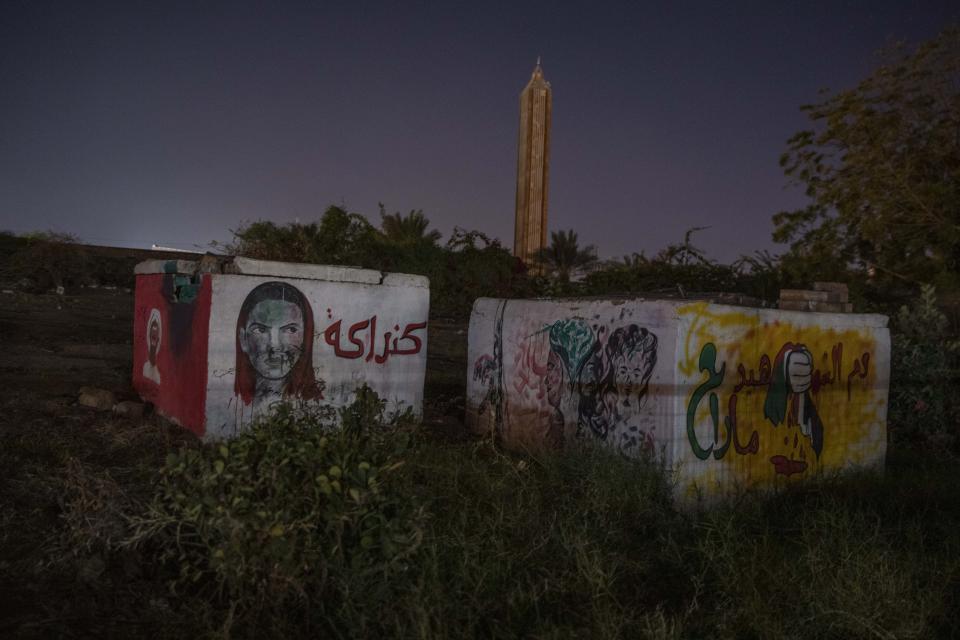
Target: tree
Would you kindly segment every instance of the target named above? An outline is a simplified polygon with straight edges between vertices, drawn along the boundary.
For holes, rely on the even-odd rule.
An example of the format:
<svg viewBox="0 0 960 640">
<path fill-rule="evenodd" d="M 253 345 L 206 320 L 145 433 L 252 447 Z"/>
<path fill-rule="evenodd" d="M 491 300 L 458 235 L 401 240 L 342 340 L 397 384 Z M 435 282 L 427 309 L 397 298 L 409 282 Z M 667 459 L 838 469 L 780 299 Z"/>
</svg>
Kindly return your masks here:
<svg viewBox="0 0 960 640">
<path fill-rule="evenodd" d="M 380 256 L 377 245 L 377 234 L 375 229 L 361 214 L 349 213 L 339 207 L 330 206 L 319 221 L 307 224 L 293 223 L 281 226 L 269 221 L 257 221 L 234 231 L 234 242 L 224 247 L 225 252 L 260 259 L 314 263 L 375 267 Z"/>
<path fill-rule="evenodd" d="M 384 235 L 389 242 L 400 245 L 436 244 L 441 239 L 441 233 L 436 230 L 426 231 L 430 223 L 421 210 L 413 210 L 404 217 L 398 212 L 391 214 L 386 214 L 383 204 L 379 204 L 382 219 L 381 228 Z"/>
<path fill-rule="evenodd" d="M 791 244 L 783 266 L 794 271 L 809 269 L 807 276 L 831 277 L 852 267 L 874 275 L 880 281 L 920 282 L 933 281 L 956 286 L 960 275 L 960 29 L 954 26 L 909 52 L 901 43 L 887 54 L 887 61 L 854 88 L 826 96 L 821 103 L 801 107 L 815 124 L 812 129 L 801 131 L 790 138 L 780 163 L 792 183 L 803 185 L 812 202 L 799 210 L 775 214 L 774 241 Z"/>
<path fill-rule="evenodd" d="M 561 282 L 568 282 L 572 274 L 582 271 L 597 262 L 596 250 L 592 244 L 580 249 L 578 241 L 578 236 L 573 230 L 561 231 L 551 232 L 551 241 L 549 246 L 541 250 L 537 256 L 537 260 L 552 274 Z"/>
<path fill-rule="evenodd" d="M 693 234 L 699 231 L 709 229 L 709 227 L 692 227 L 685 232 L 682 244 L 672 244 L 660 251 L 654 259 L 654 261 L 679 266 L 702 265 L 707 265 L 711 264 L 711 260 L 707 257 L 703 250 L 697 247 L 692 244 L 692 238 Z"/>
</svg>

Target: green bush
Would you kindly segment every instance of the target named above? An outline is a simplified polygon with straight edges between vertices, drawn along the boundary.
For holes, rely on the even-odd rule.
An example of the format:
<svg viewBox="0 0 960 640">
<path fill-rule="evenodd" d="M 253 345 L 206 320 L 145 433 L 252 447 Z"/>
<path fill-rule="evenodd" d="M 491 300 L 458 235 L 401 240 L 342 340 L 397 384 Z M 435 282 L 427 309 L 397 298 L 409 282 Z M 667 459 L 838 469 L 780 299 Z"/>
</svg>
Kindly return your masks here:
<svg viewBox="0 0 960 640">
<path fill-rule="evenodd" d="M 160 474 L 156 496 L 146 513 L 135 518 L 135 532 L 129 543 L 154 553 L 158 562 L 174 571 L 170 585 L 179 596 L 198 597 L 212 605 L 228 631 L 232 624 L 254 632 L 260 620 L 269 621 L 275 631 L 278 620 L 321 627 L 359 591 L 368 605 L 390 599 L 403 582 L 397 579 L 420 544 L 422 511 L 415 499 L 397 492 L 394 485 L 406 446 L 405 438 L 380 427 L 382 405 L 373 393 L 360 392 L 359 407 L 348 408 L 343 414 L 354 418 L 347 429 L 332 428 L 329 412 L 306 411 L 285 406 L 235 439 L 170 454 Z"/>
<path fill-rule="evenodd" d="M 932 285 L 924 285 L 919 298 L 910 306 L 903 306 L 895 319 L 892 334 L 891 376 L 889 414 L 890 429 L 896 440 L 916 441 L 920 440 L 956 446 L 958 438 L 956 415 L 955 385 L 957 376 L 957 354 L 960 349 L 960 343 L 950 339 L 947 317 L 938 309 L 935 290 Z"/>
<path fill-rule="evenodd" d="M 25 234 L 19 238 L 19 247 L 5 262 L 0 272 L 2 279 L 21 282 L 25 288 L 42 291 L 62 286 L 74 286 L 84 283 L 88 277 L 86 272 L 89 262 L 76 237 L 69 234 L 48 231 Z"/>
<path fill-rule="evenodd" d="M 405 217 L 398 214 L 385 215 L 381 209 L 385 230 L 375 229 L 362 214 L 349 213 L 338 207 L 329 207 L 318 222 L 280 225 L 266 221 L 253 222 L 234 231 L 234 242 L 223 247 L 225 252 L 260 259 L 355 266 L 383 271 L 419 274 L 429 278 L 431 286 L 431 314 L 435 316 L 467 317 L 477 297 L 523 297 L 535 294 L 537 289 L 520 264 L 500 243 L 479 232 L 456 228 L 444 246 L 437 243 L 439 233 L 426 231 L 427 219 L 416 211 Z"/>
</svg>

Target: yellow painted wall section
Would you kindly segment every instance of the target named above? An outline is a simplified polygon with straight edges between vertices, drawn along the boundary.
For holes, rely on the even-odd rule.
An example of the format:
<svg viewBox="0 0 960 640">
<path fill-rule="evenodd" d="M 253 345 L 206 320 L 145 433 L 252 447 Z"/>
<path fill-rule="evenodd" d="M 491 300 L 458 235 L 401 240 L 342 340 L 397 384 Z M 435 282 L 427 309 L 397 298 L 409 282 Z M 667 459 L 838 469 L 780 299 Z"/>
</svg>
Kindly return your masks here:
<svg viewBox="0 0 960 640">
<path fill-rule="evenodd" d="M 884 317 L 752 310 L 699 303 L 678 308 L 677 371 L 677 413 L 686 423 L 675 432 L 674 457 L 679 473 L 680 493 L 689 496 L 709 494 L 730 488 L 782 484 L 840 469 L 882 463 L 886 448 L 886 412 L 889 371 L 889 336 Z"/>
</svg>

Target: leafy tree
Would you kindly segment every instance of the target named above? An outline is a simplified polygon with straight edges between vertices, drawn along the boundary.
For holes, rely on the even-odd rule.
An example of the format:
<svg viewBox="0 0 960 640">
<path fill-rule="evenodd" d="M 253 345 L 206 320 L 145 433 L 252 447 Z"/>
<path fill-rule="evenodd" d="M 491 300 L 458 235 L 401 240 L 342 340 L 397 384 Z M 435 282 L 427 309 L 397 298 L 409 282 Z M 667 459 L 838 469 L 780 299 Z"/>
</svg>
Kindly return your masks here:
<svg viewBox="0 0 960 640">
<path fill-rule="evenodd" d="M 709 265 L 711 262 L 702 249 L 697 247 L 692 244 L 692 237 L 694 233 L 704 230 L 709 229 L 709 227 L 692 227 L 685 232 L 683 242 L 679 244 L 673 244 L 669 245 L 658 253 L 654 260 L 662 263 L 671 264 L 682 266 L 697 265 Z"/>
<path fill-rule="evenodd" d="M 592 244 L 580 249 L 577 233 L 572 230 L 551 232 L 551 241 L 548 247 L 541 250 L 536 257 L 537 261 L 541 264 L 560 282 L 568 282 L 571 275 L 582 271 L 596 263 L 597 259 L 595 248 Z"/>
<path fill-rule="evenodd" d="M 421 210 L 413 210 L 404 217 L 398 212 L 386 215 L 383 204 L 380 204 L 381 222 L 382 231 L 387 240 L 392 243 L 405 246 L 424 244 L 434 245 L 441 239 L 441 233 L 436 230 L 426 231 L 430 223 Z"/>
<path fill-rule="evenodd" d="M 282 225 L 262 220 L 234 230 L 234 242 L 222 248 L 225 252 L 260 259 L 359 266 L 385 271 L 418 274 L 429 277 L 431 285 L 431 314 L 462 317 L 468 315 L 475 298 L 485 296 L 512 297 L 530 296 L 536 293 L 533 283 L 524 273 L 518 261 L 496 241 L 479 232 L 456 229 L 444 247 L 438 244 L 439 232 L 427 230 L 429 222 L 420 210 L 407 215 L 383 215 L 383 232 L 376 229 L 361 214 L 349 213 L 338 207 L 329 207 L 319 222 L 306 224 L 294 223 Z"/>
<path fill-rule="evenodd" d="M 960 275 L 960 29 L 954 26 L 910 51 L 901 44 L 888 53 L 887 61 L 854 88 L 827 96 L 819 103 L 801 107 L 813 121 L 813 128 L 792 135 L 780 162 L 787 176 L 804 187 L 812 203 L 798 210 L 775 214 L 775 241 L 791 244 L 783 266 L 802 279 L 836 277 L 851 267 L 867 272 L 880 283 L 933 281 L 955 287 Z"/>
<path fill-rule="evenodd" d="M 314 263 L 339 264 L 368 267 L 375 267 L 380 255 L 377 244 L 377 231 L 362 215 L 348 212 L 339 207 L 330 206 L 318 222 L 305 224 L 295 223 L 280 225 L 267 221 L 258 221 L 234 231 L 235 242 L 223 248 L 226 252 L 261 259 Z"/>
<path fill-rule="evenodd" d="M 704 251 L 692 243 L 692 235 L 703 228 L 688 229 L 681 243 L 669 245 L 650 259 L 643 253 L 633 253 L 618 261 L 607 262 L 587 275 L 583 282 L 584 290 L 594 294 L 620 294 L 641 293 L 687 297 L 708 294 L 742 294 L 771 303 L 777 299 L 780 288 L 786 283 L 778 258 L 765 251 L 742 256 L 729 265 L 719 263 L 708 257 Z"/>
</svg>

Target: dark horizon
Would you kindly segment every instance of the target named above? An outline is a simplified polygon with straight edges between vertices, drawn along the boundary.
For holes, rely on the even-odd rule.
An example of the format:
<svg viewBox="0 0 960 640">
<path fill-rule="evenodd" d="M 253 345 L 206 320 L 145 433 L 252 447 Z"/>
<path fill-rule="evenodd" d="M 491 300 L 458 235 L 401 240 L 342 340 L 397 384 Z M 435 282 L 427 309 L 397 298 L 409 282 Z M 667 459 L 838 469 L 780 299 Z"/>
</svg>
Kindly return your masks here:
<svg viewBox="0 0 960 640">
<path fill-rule="evenodd" d="M 724 261 L 761 249 L 781 250 L 770 240 L 773 213 L 802 205 L 803 193 L 789 187 L 777 163 L 789 136 L 808 125 L 800 105 L 817 101 L 819 88 L 850 89 L 877 64 L 876 51 L 899 38 L 914 43 L 933 37 L 959 14 L 948 2 L 818 3 L 785 8 L 757 2 L 728 7 L 647 8 L 629 4 L 581 9 L 552 5 L 519 8 L 439 5 L 409 9 L 367 2 L 343 7 L 304 2 L 275 7 L 253 3 L 195 7 L 132 3 L 83 5 L 17 2 L 0 8 L 0 76 L 7 98 L 0 103 L 0 229 L 22 232 L 49 229 L 72 233 L 93 244 L 142 247 L 154 244 L 187 249 L 229 239 L 229 230 L 258 218 L 283 223 L 315 219 L 331 204 L 358 211 L 378 225 L 378 202 L 390 212 L 421 209 L 446 238 L 454 226 L 476 229 L 512 245 L 519 95 L 539 55 L 554 92 L 549 202 L 549 229 L 573 229 L 604 258 L 644 251 L 650 256 L 697 225 L 709 227 L 693 238 L 711 256 Z"/>
</svg>

